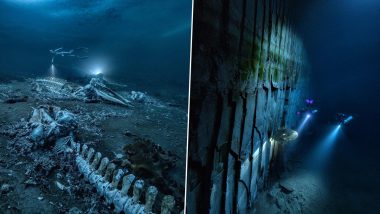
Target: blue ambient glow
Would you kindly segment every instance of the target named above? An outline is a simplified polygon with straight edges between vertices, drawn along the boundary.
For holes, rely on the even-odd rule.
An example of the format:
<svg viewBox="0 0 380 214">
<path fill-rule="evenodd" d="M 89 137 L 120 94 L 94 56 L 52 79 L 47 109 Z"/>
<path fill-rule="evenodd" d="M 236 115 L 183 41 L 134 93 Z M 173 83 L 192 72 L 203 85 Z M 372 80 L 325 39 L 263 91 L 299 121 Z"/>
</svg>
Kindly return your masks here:
<svg viewBox="0 0 380 214">
<path fill-rule="evenodd" d="M 93 76 L 94 75 L 98 75 L 103 73 L 102 69 L 100 68 L 98 68 L 92 71 Z"/>
<path fill-rule="evenodd" d="M 311 118 L 311 114 L 307 114 L 305 118 L 300 125 L 297 130 L 298 134 L 299 133 L 303 130 L 307 123 L 310 119 Z"/>
<path fill-rule="evenodd" d="M 328 134 L 320 143 L 317 147 L 315 151 L 312 155 L 310 160 L 310 164 L 318 167 L 325 166 L 326 161 L 330 156 L 331 152 L 333 151 L 333 147 L 335 144 L 339 136 L 339 135 L 342 125 L 340 124 L 333 127 L 333 128 Z"/>
<path fill-rule="evenodd" d="M 33 74 L 37 76 L 50 75 L 50 65 L 46 65 L 47 61 L 56 66 L 59 77 L 64 78 L 68 76 L 83 77 L 93 74 L 98 66 L 102 69 L 102 73 L 114 79 L 132 81 L 143 81 L 148 78 L 159 88 L 167 86 L 168 82 L 174 86 L 181 86 L 181 91 L 187 93 L 189 69 L 192 1 L 180 0 L 167 0 L 163 1 L 147 0 L 138 1 L 132 0 L 0 0 L 0 45 L 4 51 L 0 52 L 0 59 L 6 59 L 7 63 L 1 63 L 1 70 L 13 70 L 24 71 L 32 69 Z M 63 46 L 64 52 L 74 50 L 73 56 L 68 53 L 61 55 L 48 54 L 50 49 L 54 50 Z M 88 47 L 88 54 L 80 47 Z M 23 63 L 19 63 L 20 58 L 23 59 Z M 26 39 L 23 35 L 28 35 Z"/>
<path fill-rule="evenodd" d="M 327 137 L 324 142 L 327 144 L 332 144 L 335 140 L 336 139 L 338 134 L 341 127 L 340 123 L 339 125 L 336 126 L 333 130 Z"/>
</svg>

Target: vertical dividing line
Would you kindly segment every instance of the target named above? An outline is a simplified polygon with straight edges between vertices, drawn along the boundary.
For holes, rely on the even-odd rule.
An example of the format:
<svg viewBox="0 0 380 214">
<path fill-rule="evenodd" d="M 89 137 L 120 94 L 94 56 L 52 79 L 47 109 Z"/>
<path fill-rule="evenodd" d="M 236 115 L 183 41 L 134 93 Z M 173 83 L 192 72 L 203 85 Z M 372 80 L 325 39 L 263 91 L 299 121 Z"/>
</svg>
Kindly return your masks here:
<svg viewBox="0 0 380 214">
<path fill-rule="evenodd" d="M 189 72 L 188 91 L 188 100 L 187 119 L 187 135 L 186 150 L 185 177 L 185 181 L 184 210 L 184 214 L 188 213 L 187 212 L 187 200 L 188 182 L 188 169 L 189 163 L 188 165 L 189 155 L 189 132 L 190 126 L 189 128 L 190 122 L 190 108 L 191 88 L 191 82 L 192 62 L 192 51 L 193 37 L 193 33 L 194 5 L 194 0 L 192 2 L 191 22 L 190 39 L 190 47 L 189 66 Z"/>
</svg>

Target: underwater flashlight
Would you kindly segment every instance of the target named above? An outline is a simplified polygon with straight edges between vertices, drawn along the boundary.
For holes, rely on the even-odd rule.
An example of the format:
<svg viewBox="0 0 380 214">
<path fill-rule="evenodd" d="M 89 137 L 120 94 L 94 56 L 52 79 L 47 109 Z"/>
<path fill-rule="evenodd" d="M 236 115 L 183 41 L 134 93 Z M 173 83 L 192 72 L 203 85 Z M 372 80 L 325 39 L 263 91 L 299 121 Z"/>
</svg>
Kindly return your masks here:
<svg viewBox="0 0 380 214">
<path fill-rule="evenodd" d="M 344 120 L 343 123 L 344 124 L 345 124 L 351 121 L 352 119 L 353 121 L 353 116 L 350 116 Z"/>
</svg>

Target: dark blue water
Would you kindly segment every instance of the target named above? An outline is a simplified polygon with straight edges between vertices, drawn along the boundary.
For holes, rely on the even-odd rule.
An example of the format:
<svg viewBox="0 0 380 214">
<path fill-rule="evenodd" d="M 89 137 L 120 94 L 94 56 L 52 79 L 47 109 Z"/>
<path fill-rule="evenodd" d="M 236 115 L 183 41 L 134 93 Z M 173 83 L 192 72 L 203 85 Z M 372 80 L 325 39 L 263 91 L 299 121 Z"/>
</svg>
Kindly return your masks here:
<svg viewBox="0 0 380 214">
<path fill-rule="evenodd" d="M 365 212 L 372 213 L 379 208 L 378 202 L 380 198 L 376 192 L 380 191 L 380 181 L 378 177 L 380 173 L 379 156 L 380 146 L 378 137 L 380 132 L 378 124 L 380 120 L 380 83 L 380 62 L 379 58 L 380 40 L 380 1 L 374 0 L 316 0 L 314 1 L 294 1 L 294 7 L 298 9 L 295 21 L 298 33 L 305 45 L 311 67 L 311 94 L 316 99 L 316 104 L 320 110 L 316 116 L 314 123 L 309 127 L 310 134 L 301 138 L 302 143 L 312 145 L 302 148 L 310 153 L 310 157 L 318 153 L 312 149 L 324 147 L 313 161 L 323 157 L 323 172 L 332 194 L 329 199 L 336 212 Z M 351 123 L 341 129 L 335 140 L 330 141 L 328 146 L 323 147 L 324 140 L 331 134 L 335 114 L 340 112 L 354 115 L 354 119 Z"/>
<path fill-rule="evenodd" d="M 79 60 L 72 57 L 56 57 L 55 62 L 57 70 L 57 75 L 69 78 L 86 75 L 100 68 L 107 77 L 137 85 L 134 87 L 147 88 L 153 90 L 161 88 L 169 88 L 186 93 L 188 88 L 189 57 L 190 49 L 191 0 L 163 0 L 159 1 L 151 0 L 62 0 L 58 1 L 50 0 L 1 0 L 0 5 L 0 73 L 3 79 L 11 76 L 26 77 L 36 75 L 41 76 L 49 73 L 49 69 L 51 57 L 49 50 L 61 47 L 68 49 L 79 47 L 89 47 L 88 60 Z"/>
<path fill-rule="evenodd" d="M 380 87 L 379 81 L 380 75 L 380 62 L 379 58 L 380 40 L 379 34 L 380 30 L 379 24 L 380 20 L 380 2 L 375 0 L 348 0 L 344 1 L 336 0 L 330 1 L 324 0 L 322 1 L 310 1 L 299 4 L 302 11 L 298 15 L 297 25 L 299 33 L 305 44 L 312 69 L 312 90 L 324 118 L 327 122 L 335 113 L 343 112 L 353 114 L 356 118 L 348 129 L 349 135 L 363 146 L 374 146 L 372 142 L 378 130 L 377 124 L 380 119 L 379 109 L 380 105 L 379 95 Z"/>
</svg>

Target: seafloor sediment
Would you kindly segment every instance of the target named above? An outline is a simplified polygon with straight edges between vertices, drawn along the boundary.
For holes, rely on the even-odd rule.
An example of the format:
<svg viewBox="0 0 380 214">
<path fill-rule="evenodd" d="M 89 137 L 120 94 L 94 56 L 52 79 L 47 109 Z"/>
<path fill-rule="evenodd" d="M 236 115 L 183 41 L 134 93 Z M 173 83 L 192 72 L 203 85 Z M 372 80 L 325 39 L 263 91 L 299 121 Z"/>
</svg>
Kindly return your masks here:
<svg viewBox="0 0 380 214">
<path fill-rule="evenodd" d="M 129 107 L 102 102 L 85 102 L 79 99 L 69 99 L 52 97 L 42 91 L 35 91 L 35 80 L 7 82 L 0 85 L 0 182 L 1 186 L 0 201 L 0 213 L 63 213 L 67 212 L 76 213 L 80 211 L 84 213 L 108 213 L 114 207 L 105 205 L 104 198 L 97 194 L 93 186 L 88 183 L 78 171 L 75 162 L 74 154 L 62 155 L 56 154 L 53 150 L 54 145 L 35 145 L 28 147 L 32 143 L 27 136 L 31 135 L 25 128 L 32 114 L 33 109 L 42 106 L 56 106 L 74 114 L 78 120 L 78 126 L 75 130 L 75 138 L 77 142 L 87 145 L 109 158 L 111 162 L 125 167 L 139 179 L 143 179 L 147 185 L 156 186 L 159 192 L 158 201 L 165 195 L 173 195 L 176 201 L 176 205 L 173 211 L 178 212 L 183 209 L 183 202 L 185 170 L 186 134 L 186 109 L 152 97 L 147 100 L 132 100 Z M 154 211 L 158 211 L 161 206 L 158 202 L 154 206 Z M 120 94 L 130 95 L 130 91 L 123 89 Z"/>
</svg>

